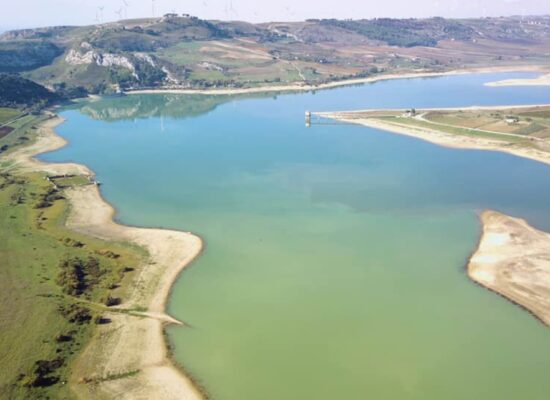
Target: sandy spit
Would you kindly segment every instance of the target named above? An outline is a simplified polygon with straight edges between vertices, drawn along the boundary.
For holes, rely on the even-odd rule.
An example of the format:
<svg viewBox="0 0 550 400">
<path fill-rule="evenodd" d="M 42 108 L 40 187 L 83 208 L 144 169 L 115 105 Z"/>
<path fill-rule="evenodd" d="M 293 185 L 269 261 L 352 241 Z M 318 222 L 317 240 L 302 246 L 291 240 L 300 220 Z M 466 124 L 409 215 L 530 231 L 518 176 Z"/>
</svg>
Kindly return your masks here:
<svg viewBox="0 0 550 400">
<path fill-rule="evenodd" d="M 296 84 L 276 86 L 265 86 L 250 88 L 194 89 L 172 88 L 168 87 L 153 89 L 147 89 L 127 91 L 126 94 L 152 94 L 156 93 L 175 94 L 193 94 L 216 95 L 227 95 L 278 92 L 294 92 L 309 91 L 325 89 L 369 83 L 386 80 L 444 76 L 449 75 L 457 75 L 473 73 L 508 72 L 539 72 L 548 67 L 530 66 L 503 66 L 501 67 L 489 67 L 471 68 L 442 72 L 432 72 L 424 70 L 420 70 L 409 73 L 401 73 L 389 74 L 371 77 L 345 80 L 316 85 Z"/>
<path fill-rule="evenodd" d="M 472 149 L 492 151 L 500 151 L 541 162 L 546 164 L 550 164 L 550 152 L 544 151 L 534 148 L 528 148 L 519 146 L 495 139 L 461 136 L 434 130 L 428 128 L 411 126 L 392 122 L 391 123 L 370 118 L 363 118 L 349 117 L 354 113 L 338 112 L 330 113 L 315 113 L 324 117 L 330 118 L 344 122 L 358 124 L 390 132 L 413 137 L 446 147 L 464 149 Z"/>
<path fill-rule="evenodd" d="M 485 84 L 487 86 L 497 87 L 502 86 L 550 86 L 550 74 L 546 74 L 540 76 L 536 78 L 528 79 L 511 79 L 498 81 L 494 82 L 490 82 Z"/>
<path fill-rule="evenodd" d="M 548 326 L 550 326 L 550 234 L 533 228 L 524 220 L 512 217 L 493 211 L 484 211 L 480 216 L 483 227 L 482 235 L 477 250 L 472 256 L 467 267 L 467 271 L 470 278 L 481 285 L 502 295 L 530 312 Z"/>
<path fill-rule="evenodd" d="M 114 209 L 101 196 L 97 186 L 89 185 L 64 191 L 70 203 L 70 211 L 66 223 L 70 229 L 106 240 L 132 242 L 148 251 L 148 260 L 137 269 L 138 273 L 129 297 L 124 299 L 123 308 L 138 307 L 147 311 L 130 313 L 113 312 L 107 315 L 113 322 L 99 327 L 98 331 L 77 361 L 74 373 L 70 383 L 79 397 L 87 399 L 123 399 L 200 400 L 203 396 L 190 379 L 170 361 L 163 328 L 168 323 L 180 323 L 165 313 L 166 302 L 173 284 L 182 270 L 199 254 L 203 244 L 199 237 L 185 232 L 124 226 L 113 222 Z M 64 121 L 60 118 L 53 116 L 39 127 L 36 141 L 29 146 L 18 149 L 5 157 L 13 163 L 10 167 L 25 171 L 44 171 L 50 174 L 93 174 L 87 167 L 73 163 L 61 164 L 44 163 L 32 157 L 38 154 L 58 149 L 67 143 L 53 129 Z M 84 385 L 84 381 L 93 381 Z"/>
</svg>

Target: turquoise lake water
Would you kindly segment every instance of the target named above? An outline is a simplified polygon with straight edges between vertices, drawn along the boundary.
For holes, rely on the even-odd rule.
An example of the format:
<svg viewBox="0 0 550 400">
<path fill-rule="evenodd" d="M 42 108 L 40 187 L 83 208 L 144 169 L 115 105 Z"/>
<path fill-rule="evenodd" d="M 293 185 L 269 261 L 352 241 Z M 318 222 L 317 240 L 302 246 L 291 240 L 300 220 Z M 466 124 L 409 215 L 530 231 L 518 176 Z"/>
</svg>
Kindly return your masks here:
<svg viewBox="0 0 550 400">
<path fill-rule="evenodd" d="M 318 111 L 392 107 L 428 107 L 550 103 L 548 88 L 485 88 L 483 82 L 531 75 L 518 73 L 466 75 L 425 79 L 398 80 L 311 93 L 246 97 L 162 95 L 126 96 L 85 103 L 61 113 L 68 120 L 57 131 L 71 142 L 67 147 L 41 157 L 50 161 L 75 161 L 89 165 L 103 183 L 102 193 L 118 210 L 117 219 L 129 224 L 180 229 L 197 233 L 206 243 L 204 254 L 177 280 L 168 311 L 190 326 L 169 328 L 175 358 L 205 387 L 213 399 L 230 400 L 311 399 L 412 399 L 515 400 L 548 399 L 550 388 L 550 331 L 526 312 L 467 280 L 464 268 L 481 232 L 476 212 L 488 208 L 525 218 L 536 227 L 550 230 L 550 166 L 500 153 L 447 149 L 418 140 L 359 126 L 335 124 L 304 126 L 304 110 Z"/>
</svg>

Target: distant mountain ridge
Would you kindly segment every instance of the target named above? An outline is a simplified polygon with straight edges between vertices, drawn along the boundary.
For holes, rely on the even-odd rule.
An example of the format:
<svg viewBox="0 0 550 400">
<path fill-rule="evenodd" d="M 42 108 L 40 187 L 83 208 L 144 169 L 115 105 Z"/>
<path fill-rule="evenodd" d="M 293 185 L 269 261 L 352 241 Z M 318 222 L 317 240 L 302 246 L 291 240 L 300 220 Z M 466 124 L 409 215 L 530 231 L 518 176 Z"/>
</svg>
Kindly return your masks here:
<svg viewBox="0 0 550 400">
<path fill-rule="evenodd" d="M 14 72 L 54 89 L 60 86 L 97 93 L 144 88 L 173 87 L 182 88 L 244 87 L 293 83 L 318 84 L 337 80 L 370 76 L 384 71 L 441 70 L 478 66 L 550 64 L 550 16 L 470 19 L 387 19 L 357 20 L 313 19 L 302 22 L 280 22 L 255 24 L 237 21 L 209 21 L 186 15 L 168 14 L 160 18 L 145 18 L 88 26 L 62 26 L 8 31 L 0 35 L 0 72 Z"/>
</svg>

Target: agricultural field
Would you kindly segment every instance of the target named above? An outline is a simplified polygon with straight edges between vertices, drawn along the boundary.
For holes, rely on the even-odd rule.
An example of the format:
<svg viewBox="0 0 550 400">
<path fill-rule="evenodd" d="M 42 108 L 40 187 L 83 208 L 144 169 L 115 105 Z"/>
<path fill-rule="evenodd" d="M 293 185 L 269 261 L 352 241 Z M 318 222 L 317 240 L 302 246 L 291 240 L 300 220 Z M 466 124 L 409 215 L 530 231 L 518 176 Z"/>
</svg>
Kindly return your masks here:
<svg viewBox="0 0 550 400">
<path fill-rule="evenodd" d="M 428 121 L 440 124 L 450 125 L 465 128 L 471 128 L 484 131 L 520 135 L 545 139 L 550 137 L 550 108 L 546 107 L 537 107 L 525 109 L 487 110 L 480 110 L 474 111 L 462 110 L 455 112 L 436 111 L 425 113 L 424 118 Z"/>
<path fill-rule="evenodd" d="M 12 108 L 1 108 L 0 106 L 0 125 L 2 125 L 16 118 L 23 113 L 20 110 Z"/>
<path fill-rule="evenodd" d="M 112 23 L 79 27 L 55 27 L 5 32 L 0 37 L 0 59 L 5 58 L 10 72 L 18 72 L 28 79 L 57 90 L 59 85 L 64 85 L 61 92 L 79 93 L 85 90 L 91 93 L 110 93 L 120 90 L 163 87 L 195 88 L 248 87 L 294 83 L 318 84 L 385 73 L 396 73 L 424 70 L 439 72 L 473 67 L 518 66 L 529 65 L 550 66 L 550 17 L 467 19 L 430 18 L 426 19 L 315 20 L 255 24 L 235 21 L 207 21 L 195 17 L 170 15 L 165 17 L 124 20 Z"/>
<path fill-rule="evenodd" d="M 419 127 L 451 134 L 500 140 L 511 143 L 521 143 L 531 145 L 535 142 L 540 146 L 547 147 L 550 143 L 550 107 L 546 106 L 521 108 L 496 108 L 454 109 L 378 110 L 344 113 L 339 113 L 340 116 L 350 120 L 357 119 L 367 119 L 378 120 L 385 123 L 403 126 Z"/>
</svg>

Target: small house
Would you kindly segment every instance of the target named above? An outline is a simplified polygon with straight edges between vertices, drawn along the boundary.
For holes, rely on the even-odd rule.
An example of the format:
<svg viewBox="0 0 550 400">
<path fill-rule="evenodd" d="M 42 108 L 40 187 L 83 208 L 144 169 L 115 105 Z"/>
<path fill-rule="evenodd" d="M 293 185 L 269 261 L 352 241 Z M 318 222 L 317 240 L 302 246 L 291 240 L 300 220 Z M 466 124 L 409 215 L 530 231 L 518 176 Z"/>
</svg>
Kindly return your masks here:
<svg viewBox="0 0 550 400">
<path fill-rule="evenodd" d="M 519 117 L 515 116 L 507 115 L 509 116 L 505 116 L 505 121 L 509 124 L 515 124 L 519 122 Z"/>
</svg>

